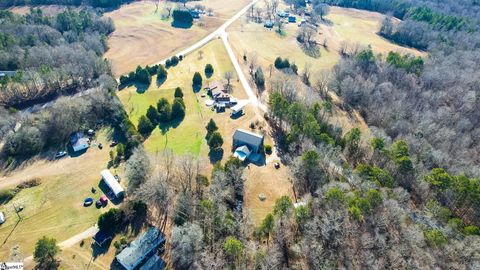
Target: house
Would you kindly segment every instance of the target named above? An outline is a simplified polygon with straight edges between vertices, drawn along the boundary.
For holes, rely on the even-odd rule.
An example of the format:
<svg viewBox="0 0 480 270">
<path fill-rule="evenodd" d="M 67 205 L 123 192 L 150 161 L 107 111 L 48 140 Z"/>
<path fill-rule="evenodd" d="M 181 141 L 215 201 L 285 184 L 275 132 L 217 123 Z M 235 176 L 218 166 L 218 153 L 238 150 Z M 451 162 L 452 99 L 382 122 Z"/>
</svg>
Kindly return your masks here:
<svg viewBox="0 0 480 270">
<path fill-rule="evenodd" d="M 296 17 L 294 16 L 289 16 L 288 18 L 288 22 L 291 23 L 296 23 Z"/>
<path fill-rule="evenodd" d="M 199 19 L 200 17 L 200 12 L 196 10 L 190 10 L 190 13 L 194 19 Z"/>
<path fill-rule="evenodd" d="M 244 160 L 248 158 L 251 153 L 260 153 L 263 149 L 264 140 L 264 136 L 259 134 L 254 133 L 241 129 L 237 129 L 233 136 L 233 148 L 235 148 L 234 156 L 239 158 L 240 160 Z"/>
<path fill-rule="evenodd" d="M 131 270 L 135 269 L 139 266 L 144 262 L 150 263 L 151 256 L 155 254 L 159 247 L 165 243 L 165 238 L 162 232 L 156 228 L 152 227 L 145 232 L 142 236 L 135 240 L 131 243 L 116 256 L 116 260 L 127 270 Z"/>
<path fill-rule="evenodd" d="M 123 198 L 125 192 L 124 191 L 124 190 L 115 178 L 108 169 L 106 169 L 102 171 L 101 172 L 102 179 L 112 192 L 115 197 L 119 199 Z"/>
<path fill-rule="evenodd" d="M 0 78 L 5 77 L 12 77 L 16 75 L 16 71 L 0 71 Z"/>
<path fill-rule="evenodd" d="M 102 246 L 110 240 L 112 239 L 112 235 L 103 231 L 98 231 L 93 237 L 94 242 L 100 247 Z"/>
<path fill-rule="evenodd" d="M 165 262 L 156 254 L 155 254 L 143 264 L 144 265 L 140 267 L 139 270 L 161 270 L 165 268 L 166 266 Z"/>
<path fill-rule="evenodd" d="M 70 143 L 74 152 L 76 152 L 84 150 L 88 148 L 89 146 L 89 139 L 84 137 L 84 134 L 81 132 L 75 132 L 77 133 L 73 133 L 70 137 Z"/>
</svg>

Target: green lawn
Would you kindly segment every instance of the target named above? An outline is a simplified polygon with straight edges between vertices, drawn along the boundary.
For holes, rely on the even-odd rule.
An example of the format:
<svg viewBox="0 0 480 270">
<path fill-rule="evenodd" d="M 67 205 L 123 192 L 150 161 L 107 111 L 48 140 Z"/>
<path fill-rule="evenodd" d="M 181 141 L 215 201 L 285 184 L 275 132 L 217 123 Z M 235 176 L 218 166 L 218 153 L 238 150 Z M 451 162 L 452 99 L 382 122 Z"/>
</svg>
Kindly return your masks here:
<svg viewBox="0 0 480 270">
<path fill-rule="evenodd" d="M 7 221 L 0 226 L 0 261 L 6 261 L 10 256 L 12 247 L 19 245 L 19 252 L 26 257 L 32 255 L 35 243 L 43 235 L 56 238 L 58 242 L 65 240 L 95 224 L 98 216 L 103 210 L 99 210 L 94 207 L 83 207 L 83 198 L 88 197 L 99 198 L 102 194 L 99 189 L 96 194 L 91 194 L 91 187 L 97 187 L 100 180 L 100 171 L 105 168 L 109 158 L 108 149 L 101 150 L 92 146 L 85 154 L 75 158 L 67 157 L 57 161 L 39 161 L 2 180 L 6 181 L 19 178 L 27 180 L 33 178 L 41 178 L 41 185 L 23 190 L 15 196 L 13 200 L 5 205 L 0 206 L 0 210 L 6 214 Z M 23 205 L 24 209 L 20 214 L 22 218 L 20 223 L 14 211 L 14 205 Z M 108 146 L 104 131 L 99 136 L 99 141 Z"/>
<path fill-rule="evenodd" d="M 185 57 L 185 59 L 176 66 L 168 69 L 168 79 L 158 87 L 156 81 L 156 76 L 152 77 L 152 83 L 144 93 L 139 92 L 135 86 L 128 87 L 120 91 L 118 95 L 131 119 L 136 126 L 141 115 L 146 114 L 147 108 L 151 105 L 156 106 L 157 101 L 163 97 L 167 98 L 171 103 L 173 101 L 174 89 L 178 86 L 183 89 L 184 99 L 186 106 L 186 117 L 179 123 L 169 125 L 168 129 L 161 130 L 158 126 L 143 144 L 149 152 L 154 153 L 169 149 L 178 154 L 188 154 L 199 155 L 202 153 L 207 153 L 208 149 L 204 138 L 205 134 L 205 126 L 209 119 L 213 117 L 215 113 L 204 105 L 205 98 L 201 98 L 202 89 L 199 93 L 194 93 L 192 87 L 192 79 L 194 72 L 198 71 L 202 74 L 204 87 L 208 81 L 213 81 L 222 80 L 222 76 L 224 72 L 234 70 L 232 65 L 220 40 L 214 40 L 198 50 L 204 51 L 201 60 L 197 51 Z M 214 73 L 212 77 L 207 79 L 204 73 L 204 68 L 207 63 L 211 63 L 214 68 Z M 243 91 L 236 81 L 233 87 L 239 91 L 234 91 L 234 95 L 239 98 L 245 98 Z"/>
</svg>

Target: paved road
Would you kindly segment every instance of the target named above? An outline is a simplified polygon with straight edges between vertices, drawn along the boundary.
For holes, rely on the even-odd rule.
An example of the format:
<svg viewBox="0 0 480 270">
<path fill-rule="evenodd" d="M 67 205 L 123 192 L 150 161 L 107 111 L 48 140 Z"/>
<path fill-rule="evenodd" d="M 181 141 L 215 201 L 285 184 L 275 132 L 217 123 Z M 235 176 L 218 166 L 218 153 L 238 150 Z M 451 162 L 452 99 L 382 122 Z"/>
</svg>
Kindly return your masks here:
<svg viewBox="0 0 480 270">
<path fill-rule="evenodd" d="M 226 28 L 227 28 L 234 22 L 241 17 L 244 13 L 248 11 L 249 8 L 257 2 L 260 0 L 254 0 L 251 2 L 246 6 L 223 24 L 218 28 L 207 36 L 202 39 L 189 47 L 183 50 L 176 54 L 178 56 L 182 55 L 184 56 L 198 49 L 206 44 L 211 40 L 217 37 L 221 36 L 221 34 L 225 32 Z M 167 59 L 169 59 L 170 58 L 166 58 L 154 64 L 164 64 Z"/>
<path fill-rule="evenodd" d="M 92 237 L 99 231 L 97 226 L 96 225 L 89 228 L 83 232 L 76 235 L 58 244 L 59 248 L 61 249 L 65 249 L 73 246 L 77 243 L 84 239 Z M 27 264 L 33 262 L 33 256 L 29 256 L 24 259 L 24 264 Z"/>
</svg>

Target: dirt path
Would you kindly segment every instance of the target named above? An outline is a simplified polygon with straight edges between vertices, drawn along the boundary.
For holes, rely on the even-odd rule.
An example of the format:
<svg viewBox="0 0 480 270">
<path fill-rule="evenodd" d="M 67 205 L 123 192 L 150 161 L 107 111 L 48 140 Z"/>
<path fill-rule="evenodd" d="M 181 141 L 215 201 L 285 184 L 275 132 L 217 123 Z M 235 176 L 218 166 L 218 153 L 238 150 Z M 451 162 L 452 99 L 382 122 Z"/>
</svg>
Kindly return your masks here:
<svg viewBox="0 0 480 270">
<path fill-rule="evenodd" d="M 91 237 L 93 237 L 99 230 L 97 226 L 93 226 L 82 232 L 58 244 L 59 248 L 61 249 L 65 249 L 71 247 L 84 239 Z M 29 256 L 24 259 L 24 264 L 27 265 L 33 262 L 33 256 Z"/>
</svg>

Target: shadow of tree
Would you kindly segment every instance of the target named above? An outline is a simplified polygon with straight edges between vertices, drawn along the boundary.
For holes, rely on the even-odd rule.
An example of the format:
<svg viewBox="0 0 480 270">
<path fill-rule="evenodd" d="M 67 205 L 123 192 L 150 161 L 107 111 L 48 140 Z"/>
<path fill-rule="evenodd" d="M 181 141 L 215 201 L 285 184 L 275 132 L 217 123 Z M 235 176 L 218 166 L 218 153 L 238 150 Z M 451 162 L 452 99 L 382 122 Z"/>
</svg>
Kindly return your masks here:
<svg viewBox="0 0 480 270">
<path fill-rule="evenodd" d="M 196 93 L 197 93 L 201 90 L 202 86 L 203 85 L 192 85 L 193 92 Z"/>
<path fill-rule="evenodd" d="M 177 118 L 167 122 L 163 122 L 159 124 L 159 127 L 161 131 L 162 135 L 164 135 L 168 132 L 170 128 L 174 128 L 173 129 L 177 128 L 184 119 L 185 118 Z"/>
<path fill-rule="evenodd" d="M 320 58 L 321 54 L 320 50 L 320 46 L 316 44 L 311 43 L 313 44 L 300 43 L 300 45 L 299 45 L 303 52 L 308 56 L 314 58 Z"/>
<path fill-rule="evenodd" d="M 157 76 L 156 85 L 157 87 L 161 86 L 166 80 L 168 78 L 164 77 L 166 78 L 158 78 Z"/>
<path fill-rule="evenodd" d="M 192 27 L 193 25 L 193 21 L 192 23 L 188 23 L 176 21 L 174 21 L 176 20 L 172 21 L 171 26 L 177 28 L 188 29 Z"/>
<path fill-rule="evenodd" d="M 205 73 L 206 78 L 211 78 L 213 76 L 213 72 L 211 73 Z"/>
</svg>

